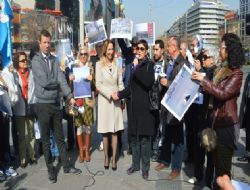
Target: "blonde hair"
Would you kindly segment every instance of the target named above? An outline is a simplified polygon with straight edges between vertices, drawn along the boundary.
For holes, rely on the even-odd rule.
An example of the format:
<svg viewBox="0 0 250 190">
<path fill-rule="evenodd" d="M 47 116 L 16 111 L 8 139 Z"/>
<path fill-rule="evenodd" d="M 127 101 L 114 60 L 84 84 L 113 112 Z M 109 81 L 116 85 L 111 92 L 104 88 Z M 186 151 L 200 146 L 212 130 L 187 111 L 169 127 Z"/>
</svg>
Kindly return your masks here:
<svg viewBox="0 0 250 190">
<path fill-rule="evenodd" d="M 110 43 L 113 44 L 113 48 L 115 48 L 115 43 L 111 40 L 106 40 L 103 45 L 101 57 L 100 61 L 103 66 L 107 65 L 108 63 L 108 61 L 106 55 L 108 46 Z M 113 62 L 115 59 L 115 52 L 114 50 L 113 57 Z"/>
<path fill-rule="evenodd" d="M 86 51 L 88 54 L 88 61 L 89 59 L 89 51 L 87 47 L 85 46 L 84 46 L 80 48 L 78 54 L 77 59 L 80 60 L 80 54 L 82 50 Z"/>
</svg>

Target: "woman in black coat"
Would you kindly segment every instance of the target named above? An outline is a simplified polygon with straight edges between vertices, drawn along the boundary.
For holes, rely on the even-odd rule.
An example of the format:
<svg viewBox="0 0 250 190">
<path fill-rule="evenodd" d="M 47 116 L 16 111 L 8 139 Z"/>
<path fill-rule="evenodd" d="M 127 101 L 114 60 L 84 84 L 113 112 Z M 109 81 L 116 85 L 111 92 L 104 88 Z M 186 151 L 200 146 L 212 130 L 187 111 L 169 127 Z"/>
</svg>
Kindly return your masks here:
<svg viewBox="0 0 250 190">
<path fill-rule="evenodd" d="M 144 179 L 148 179 L 148 172 L 150 167 L 151 145 L 151 138 L 155 133 L 155 115 L 153 111 L 150 111 L 149 90 L 151 89 L 154 82 L 154 63 L 147 57 L 148 51 L 148 43 L 144 40 L 139 40 L 137 47 L 137 58 L 134 60 L 132 73 L 128 87 L 122 91 L 118 92 L 117 94 L 120 99 L 131 97 L 130 113 L 129 118 L 128 132 L 131 136 L 132 156 L 132 165 L 127 171 L 128 176 L 135 172 L 140 170 L 140 159 L 142 163 L 142 176 Z"/>
</svg>

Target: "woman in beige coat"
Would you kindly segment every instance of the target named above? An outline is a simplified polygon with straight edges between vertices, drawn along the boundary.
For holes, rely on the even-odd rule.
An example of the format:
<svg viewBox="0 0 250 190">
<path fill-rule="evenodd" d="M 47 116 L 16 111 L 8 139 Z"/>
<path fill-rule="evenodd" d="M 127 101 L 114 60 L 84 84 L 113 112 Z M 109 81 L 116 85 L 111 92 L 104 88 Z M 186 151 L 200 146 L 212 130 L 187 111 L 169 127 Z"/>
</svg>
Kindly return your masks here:
<svg viewBox="0 0 250 190">
<path fill-rule="evenodd" d="M 98 99 L 98 118 L 97 127 L 98 133 L 103 133 L 104 153 L 105 158 L 104 163 L 104 168 L 107 169 L 109 168 L 109 159 L 108 155 L 109 139 L 108 137 L 110 133 L 112 136 L 112 170 L 116 170 L 117 166 L 116 162 L 117 142 L 117 132 L 124 129 L 122 112 L 121 105 L 120 101 L 115 101 L 111 98 L 113 93 L 124 89 L 122 78 L 122 72 L 120 68 L 118 68 L 117 60 L 114 57 L 114 42 L 110 40 L 106 40 L 103 46 L 102 56 L 100 60 L 96 65 L 96 87 L 99 92 Z"/>
</svg>

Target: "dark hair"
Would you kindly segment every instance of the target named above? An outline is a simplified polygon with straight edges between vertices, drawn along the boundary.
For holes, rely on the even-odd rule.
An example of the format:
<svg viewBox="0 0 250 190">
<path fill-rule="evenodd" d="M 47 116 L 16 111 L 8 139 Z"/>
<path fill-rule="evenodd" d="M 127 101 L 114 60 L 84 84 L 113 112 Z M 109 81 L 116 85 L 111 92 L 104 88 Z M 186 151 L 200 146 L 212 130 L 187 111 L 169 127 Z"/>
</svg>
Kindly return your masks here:
<svg viewBox="0 0 250 190">
<path fill-rule="evenodd" d="M 43 36 L 51 38 L 51 35 L 47 30 L 43 29 L 40 34 L 39 41 L 41 41 L 41 37 Z"/>
<path fill-rule="evenodd" d="M 159 44 L 159 47 L 162 49 L 164 49 L 164 44 L 163 40 L 157 39 L 155 42 L 155 44 Z"/>
<path fill-rule="evenodd" d="M 16 52 L 14 55 L 13 65 L 15 69 L 18 69 L 19 67 L 19 57 L 22 55 L 24 55 L 27 60 L 27 56 L 25 52 Z"/>
<path fill-rule="evenodd" d="M 227 61 L 228 60 L 229 67 L 234 68 L 238 68 L 242 66 L 240 65 L 243 65 L 245 61 L 244 53 L 240 39 L 236 34 L 230 33 L 225 33 L 222 38 L 222 42 L 224 41 L 226 46 L 226 50 L 228 55 Z"/>
<path fill-rule="evenodd" d="M 140 39 L 137 44 L 137 47 L 140 43 L 141 44 L 146 48 L 144 49 L 148 50 L 148 44 L 146 40 L 142 39 Z"/>
</svg>

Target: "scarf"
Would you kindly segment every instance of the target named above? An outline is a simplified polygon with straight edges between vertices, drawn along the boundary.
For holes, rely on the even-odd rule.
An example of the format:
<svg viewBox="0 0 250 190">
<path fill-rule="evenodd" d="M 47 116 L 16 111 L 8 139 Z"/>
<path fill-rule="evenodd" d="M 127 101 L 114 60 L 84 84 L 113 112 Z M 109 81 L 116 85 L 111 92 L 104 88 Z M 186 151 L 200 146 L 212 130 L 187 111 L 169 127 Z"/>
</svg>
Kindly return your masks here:
<svg viewBox="0 0 250 190">
<path fill-rule="evenodd" d="M 29 74 L 28 69 L 22 70 L 24 69 L 19 69 L 18 71 L 20 78 L 21 76 L 22 83 L 22 87 L 21 91 L 22 89 L 22 95 L 23 97 L 27 102 L 28 98 L 28 78 Z"/>
<path fill-rule="evenodd" d="M 217 86 L 221 81 L 228 77 L 232 75 L 232 70 L 229 68 L 228 63 L 227 61 L 226 61 L 222 63 L 221 67 L 218 68 L 215 72 L 215 74 L 213 78 L 213 84 Z M 213 109 L 214 96 L 210 96 L 209 103 L 209 109 Z"/>
</svg>

